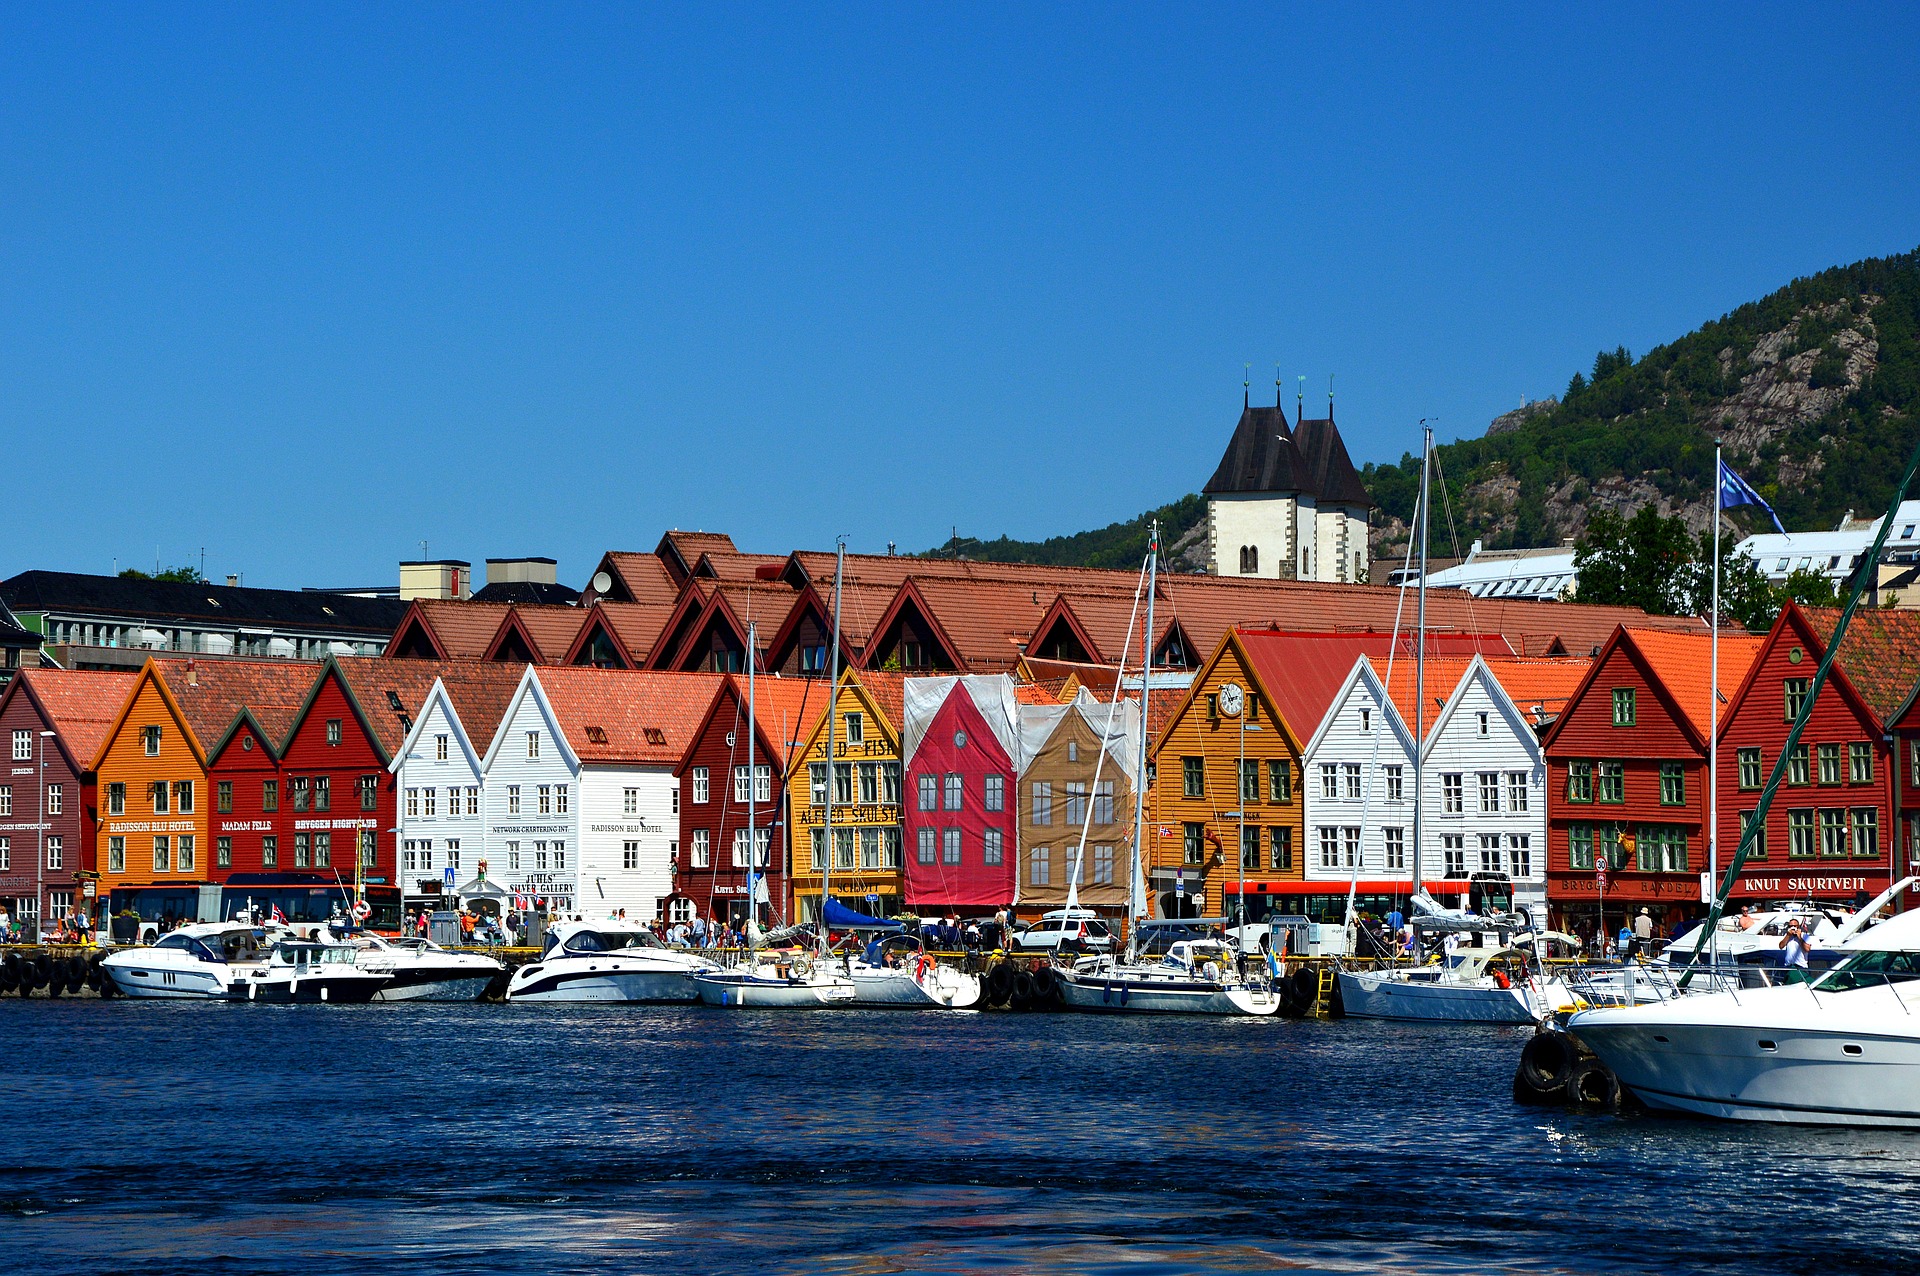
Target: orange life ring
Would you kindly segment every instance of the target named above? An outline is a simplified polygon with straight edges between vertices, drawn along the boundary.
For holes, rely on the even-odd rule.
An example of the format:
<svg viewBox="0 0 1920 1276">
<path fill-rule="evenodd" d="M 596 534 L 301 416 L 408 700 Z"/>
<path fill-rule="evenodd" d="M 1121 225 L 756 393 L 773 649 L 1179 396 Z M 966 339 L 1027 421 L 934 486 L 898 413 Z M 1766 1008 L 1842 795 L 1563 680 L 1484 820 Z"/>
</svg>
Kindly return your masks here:
<svg viewBox="0 0 1920 1276">
<path fill-rule="evenodd" d="M 355 903 L 351 911 L 354 919 L 360 922 L 364 922 L 371 916 L 373 911 L 370 905 L 363 899 Z"/>
</svg>

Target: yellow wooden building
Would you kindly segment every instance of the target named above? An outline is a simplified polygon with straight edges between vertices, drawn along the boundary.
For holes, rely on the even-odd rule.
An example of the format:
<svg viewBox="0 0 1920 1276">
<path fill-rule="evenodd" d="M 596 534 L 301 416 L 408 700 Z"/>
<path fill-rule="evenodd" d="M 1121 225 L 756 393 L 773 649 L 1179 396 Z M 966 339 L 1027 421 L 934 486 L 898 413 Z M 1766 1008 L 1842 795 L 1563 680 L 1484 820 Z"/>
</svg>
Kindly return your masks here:
<svg viewBox="0 0 1920 1276">
<path fill-rule="evenodd" d="M 830 783 L 832 787 L 831 894 L 845 905 L 878 916 L 898 912 L 903 895 L 901 815 L 901 725 L 903 718 L 903 678 L 896 673 L 844 671 L 830 718 L 824 715 L 796 751 L 786 778 L 790 862 L 788 915 L 798 921 L 817 918 L 829 847 L 825 818 Z M 833 775 L 827 772 L 828 720 L 833 728 Z"/>
</svg>

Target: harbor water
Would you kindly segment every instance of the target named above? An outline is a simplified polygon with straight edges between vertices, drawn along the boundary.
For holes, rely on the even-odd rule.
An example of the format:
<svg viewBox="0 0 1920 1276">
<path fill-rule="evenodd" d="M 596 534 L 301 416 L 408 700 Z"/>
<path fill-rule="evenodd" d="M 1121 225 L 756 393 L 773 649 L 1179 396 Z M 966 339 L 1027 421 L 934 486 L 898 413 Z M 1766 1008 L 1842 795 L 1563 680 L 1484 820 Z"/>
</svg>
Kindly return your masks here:
<svg viewBox="0 0 1920 1276">
<path fill-rule="evenodd" d="M 1909 1134 L 1754 1127 L 1516 1108 L 1509 1093 L 1522 1030 L 1414 1027 L 1355 1021 L 1206 1020 L 832 1010 L 783 1014 L 621 1006 L 265 1006 L 9 1000 L 0 1004 L 9 1061 L 1 1106 L 0 1228 L 12 1267 L 84 1272 L 328 1272 L 399 1263 L 428 1272 L 1063 1272 L 1874 1272 L 1904 1269 L 1920 1247 L 1920 1139 Z"/>
</svg>

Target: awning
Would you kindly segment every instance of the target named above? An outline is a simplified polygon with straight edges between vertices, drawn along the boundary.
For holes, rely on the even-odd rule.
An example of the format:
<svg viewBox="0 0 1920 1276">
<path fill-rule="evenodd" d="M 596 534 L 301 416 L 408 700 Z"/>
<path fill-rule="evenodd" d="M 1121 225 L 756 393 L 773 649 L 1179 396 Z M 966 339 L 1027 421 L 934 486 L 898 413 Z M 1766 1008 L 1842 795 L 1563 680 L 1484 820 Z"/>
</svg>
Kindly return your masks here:
<svg viewBox="0 0 1920 1276">
<path fill-rule="evenodd" d="M 827 926 L 845 929 L 882 929 L 887 930 L 900 929 L 903 924 L 896 920 L 887 920 L 875 918 L 842 905 L 838 900 L 828 897 L 821 912 Z"/>
</svg>

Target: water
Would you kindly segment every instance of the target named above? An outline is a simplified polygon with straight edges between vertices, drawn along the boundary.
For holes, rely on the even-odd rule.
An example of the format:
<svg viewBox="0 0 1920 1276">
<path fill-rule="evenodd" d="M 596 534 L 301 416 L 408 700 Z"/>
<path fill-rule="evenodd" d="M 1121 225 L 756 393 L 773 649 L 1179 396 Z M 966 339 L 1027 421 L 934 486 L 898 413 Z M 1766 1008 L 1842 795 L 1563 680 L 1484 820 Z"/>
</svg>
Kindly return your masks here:
<svg viewBox="0 0 1920 1276">
<path fill-rule="evenodd" d="M 1521 1032 L 1372 1024 L 838 1010 L 787 1014 L 609 1006 L 277 1006 L 5 1000 L 0 1011 L 10 1062 L 0 1101 L 0 1232 L 11 1266 L 106 1272 L 328 1272 L 399 1260 L 430 1272 L 1072 1272 L 1803 1272 L 1899 1271 L 1920 1247 L 1920 1139 L 1902 1133 L 1780 1129 L 1518 1109 L 1508 1095 Z"/>
</svg>

